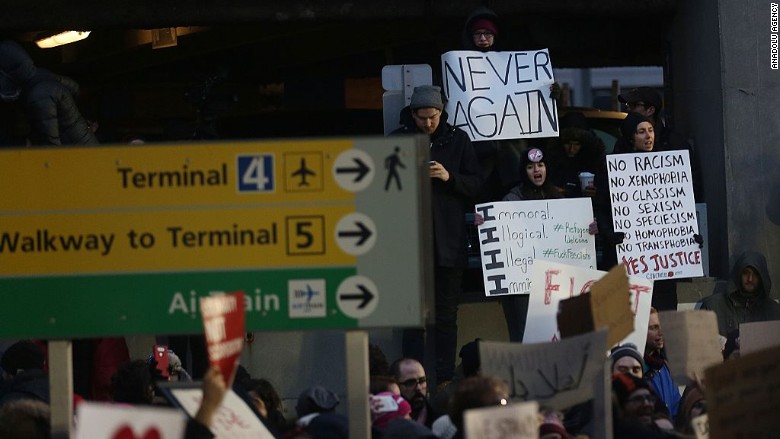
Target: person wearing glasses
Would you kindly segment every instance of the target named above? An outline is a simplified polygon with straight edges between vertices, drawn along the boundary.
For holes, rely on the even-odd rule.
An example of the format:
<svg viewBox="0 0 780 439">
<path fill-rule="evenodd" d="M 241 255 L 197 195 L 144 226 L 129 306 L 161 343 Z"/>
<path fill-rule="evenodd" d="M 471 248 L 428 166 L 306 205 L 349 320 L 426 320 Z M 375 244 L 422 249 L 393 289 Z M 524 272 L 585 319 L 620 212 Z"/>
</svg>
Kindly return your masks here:
<svg viewBox="0 0 780 439">
<path fill-rule="evenodd" d="M 433 423 L 441 414 L 437 412 L 430 403 L 428 397 L 428 380 L 424 368 L 420 362 L 411 358 L 401 358 L 393 363 L 390 368 L 390 372 L 395 379 L 400 389 L 401 396 L 410 404 L 412 409 L 410 414 L 411 419 L 430 428 Z"/>
<path fill-rule="evenodd" d="M 612 376 L 613 416 L 613 435 L 615 439 L 628 438 L 657 438 L 661 439 L 679 437 L 673 432 L 660 428 L 655 421 L 655 408 L 658 397 L 650 384 L 645 380 L 626 374 L 615 372 Z"/>
</svg>

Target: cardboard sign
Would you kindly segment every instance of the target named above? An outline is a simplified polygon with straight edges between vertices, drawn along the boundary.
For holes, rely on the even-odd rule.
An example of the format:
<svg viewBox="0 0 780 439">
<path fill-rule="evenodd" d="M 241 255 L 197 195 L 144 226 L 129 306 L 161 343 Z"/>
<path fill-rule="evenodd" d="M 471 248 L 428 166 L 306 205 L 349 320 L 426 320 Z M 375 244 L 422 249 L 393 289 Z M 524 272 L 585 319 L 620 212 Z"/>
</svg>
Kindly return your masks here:
<svg viewBox="0 0 780 439">
<path fill-rule="evenodd" d="M 764 322 L 760 322 L 744 323 L 739 325 L 739 336 L 740 355 L 746 354 L 777 346 L 780 346 L 780 321 L 768 321 Z"/>
<path fill-rule="evenodd" d="M 614 231 L 626 233 L 624 241 L 616 247 L 619 260 L 625 264 L 629 275 L 639 275 L 652 279 L 699 277 L 703 275 L 701 250 L 692 235 L 698 234 L 698 228 L 688 150 L 664 152 L 608 155 L 607 162 Z"/>
<path fill-rule="evenodd" d="M 233 390 L 229 390 L 223 402 L 214 418 L 213 423 L 210 429 L 217 439 L 273 439 L 273 436 L 250 408 Z M 196 416 L 202 397 L 202 389 L 195 387 L 166 386 L 163 391 L 168 393 L 168 395 L 192 417 Z"/>
<path fill-rule="evenodd" d="M 692 382 L 702 377 L 706 368 L 721 363 L 723 359 L 720 347 L 717 319 L 716 314 L 712 311 L 691 310 L 687 311 L 665 311 L 658 314 L 665 341 L 665 348 L 668 362 L 674 380 L 678 383 Z"/>
<path fill-rule="evenodd" d="M 599 331 L 562 340 L 560 342 L 531 344 L 523 343 L 479 342 L 482 375 L 500 378 L 509 384 L 512 399 L 518 401 L 537 401 L 543 405 L 558 409 L 566 408 L 594 397 L 594 384 L 597 374 L 602 374 L 607 346 L 607 330 Z"/>
<path fill-rule="evenodd" d="M 557 137 L 559 131 L 556 102 L 550 95 L 550 85 L 554 82 L 552 66 L 548 49 L 538 51 L 508 52 L 453 51 L 442 54 L 442 72 L 444 91 L 448 99 L 446 110 L 449 116 L 448 123 L 464 130 L 473 141 L 538 137 Z"/>
<path fill-rule="evenodd" d="M 529 297 L 529 308 L 523 342 L 544 342 L 560 340 L 561 336 L 558 331 L 557 315 L 560 301 L 584 294 L 591 290 L 594 284 L 606 274 L 602 271 L 580 268 L 538 259 L 534 264 L 532 277 L 534 285 L 538 285 Z M 646 340 L 647 326 L 652 299 L 653 286 L 651 281 L 638 277 L 629 277 L 629 283 L 627 300 L 634 315 L 634 328 L 621 342 L 629 342 L 643 347 Z M 599 311 L 600 325 L 616 316 L 609 316 L 610 308 L 605 312 Z M 622 300 L 618 296 L 613 298 L 618 305 Z M 609 296 L 610 291 L 606 288 L 605 295 Z M 618 320 L 626 318 L 620 316 Z M 598 304 L 603 302 L 600 298 Z"/>
<path fill-rule="evenodd" d="M 184 437 L 186 418 L 180 410 L 163 407 L 138 407 L 123 405 L 89 402 L 81 403 L 77 410 L 78 421 L 75 438 L 80 439 L 144 439 L 148 438 L 163 439 L 180 439 Z"/>
<path fill-rule="evenodd" d="M 562 338 L 583 334 L 604 327 L 608 328 L 608 335 L 607 344 L 611 346 L 618 343 L 632 332 L 634 328 L 634 316 L 631 309 L 628 278 L 622 265 L 618 265 L 591 286 L 589 294 L 584 294 L 560 301 L 557 319 L 559 330 Z"/>
<path fill-rule="evenodd" d="M 708 416 L 706 413 L 692 419 L 691 424 L 693 430 L 696 436 L 696 439 L 709 439 L 709 423 Z"/>
<path fill-rule="evenodd" d="M 708 415 L 712 416 L 709 422 L 711 439 L 721 439 L 741 437 L 748 438 L 766 438 L 771 437 L 780 430 L 780 417 L 778 413 L 780 402 L 780 347 L 775 347 L 736 358 L 707 369 L 705 373 L 706 383 L 705 394 L 707 401 Z"/>
<path fill-rule="evenodd" d="M 538 402 L 532 401 L 530 402 L 465 410 L 463 415 L 465 438 L 496 439 L 537 439 L 539 435 Z"/>
<path fill-rule="evenodd" d="M 200 308 L 202 316 L 207 344 L 207 348 L 210 365 L 219 368 L 228 386 L 232 385 L 238 365 L 239 358 L 244 342 L 245 331 L 244 292 L 237 292 L 200 298 Z"/>
<path fill-rule="evenodd" d="M 514 294 L 530 294 L 532 288 L 531 273 L 534 261 L 539 258 L 587 268 L 596 268 L 595 237 L 587 232 L 589 225 L 593 220 L 591 200 L 584 198 L 572 199 L 515 201 L 485 203 L 475 206 L 485 221 L 479 227 L 480 247 L 482 256 L 483 274 L 486 296 Z"/>
</svg>

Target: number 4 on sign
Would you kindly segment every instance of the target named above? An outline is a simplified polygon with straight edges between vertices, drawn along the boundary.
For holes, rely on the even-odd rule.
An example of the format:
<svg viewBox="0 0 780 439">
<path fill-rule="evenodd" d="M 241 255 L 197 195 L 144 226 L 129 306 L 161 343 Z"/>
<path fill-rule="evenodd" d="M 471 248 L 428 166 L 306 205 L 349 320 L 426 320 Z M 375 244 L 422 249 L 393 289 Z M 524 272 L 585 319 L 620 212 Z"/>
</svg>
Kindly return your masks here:
<svg viewBox="0 0 780 439">
<path fill-rule="evenodd" d="M 269 192 L 274 190 L 274 166 L 273 155 L 248 155 L 238 156 L 239 192 Z"/>
</svg>

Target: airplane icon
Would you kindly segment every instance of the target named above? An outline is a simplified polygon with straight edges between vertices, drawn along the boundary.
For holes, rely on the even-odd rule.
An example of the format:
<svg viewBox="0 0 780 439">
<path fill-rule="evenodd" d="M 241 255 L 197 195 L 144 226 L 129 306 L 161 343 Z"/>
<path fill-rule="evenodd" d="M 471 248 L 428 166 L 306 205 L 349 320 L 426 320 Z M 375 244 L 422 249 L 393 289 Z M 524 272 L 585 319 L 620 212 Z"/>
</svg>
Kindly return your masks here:
<svg viewBox="0 0 780 439">
<path fill-rule="evenodd" d="M 300 162 L 300 166 L 298 170 L 297 170 L 291 174 L 293 177 L 297 176 L 301 177 L 298 186 L 309 186 L 307 179 L 308 176 L 314 176 L 317 174 L 306 166 L 306 158 L 301 158 Z"/>
<path fill-rule="evenodd" d="M 314 296 L 319 294 L 319 292 L 312 289 L 311 285 L 307 283 L 306 285 L 306 289 L 304 290 L 295 290 L 295 296 L 301 298 L 305 297 L 307 303 L 312 301 L 310 300 L 312 300 Z"/>
</svg>

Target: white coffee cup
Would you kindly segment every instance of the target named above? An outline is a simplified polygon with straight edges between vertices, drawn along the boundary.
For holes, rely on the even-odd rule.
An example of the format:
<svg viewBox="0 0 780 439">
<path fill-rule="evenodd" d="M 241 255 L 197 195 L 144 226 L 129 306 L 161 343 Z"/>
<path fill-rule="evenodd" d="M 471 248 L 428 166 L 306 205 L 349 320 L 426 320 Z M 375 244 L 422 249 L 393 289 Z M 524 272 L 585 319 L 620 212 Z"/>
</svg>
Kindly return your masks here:
<svg viewBox="0 0 780 439">
<path fill-rule="evenodd" d="M 595 175 L 593 173 L 587 172 L 580 172 L 579 177 L 582 191 L 583 190 L 585 190 L 587 186 L 592 186 L 593 184 L 594 179 Z"/>
</svg>

